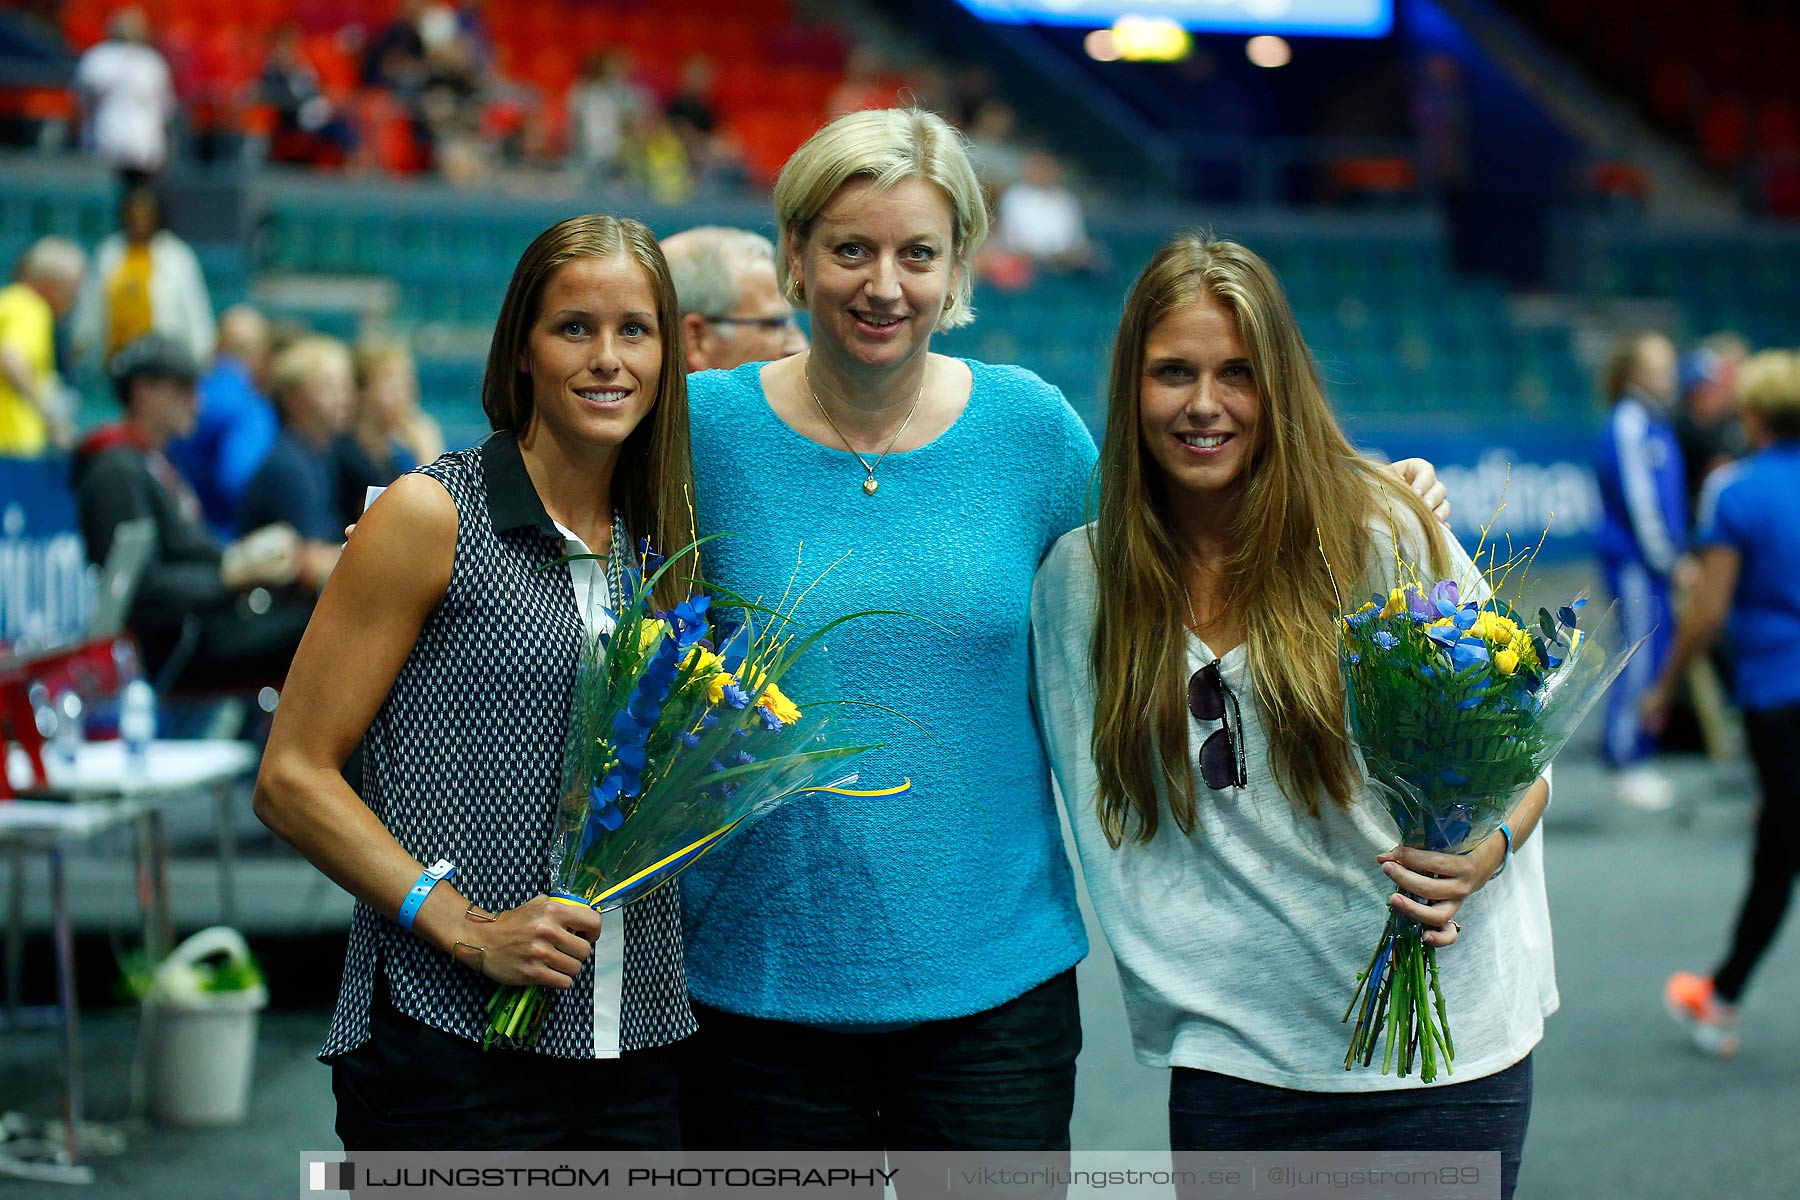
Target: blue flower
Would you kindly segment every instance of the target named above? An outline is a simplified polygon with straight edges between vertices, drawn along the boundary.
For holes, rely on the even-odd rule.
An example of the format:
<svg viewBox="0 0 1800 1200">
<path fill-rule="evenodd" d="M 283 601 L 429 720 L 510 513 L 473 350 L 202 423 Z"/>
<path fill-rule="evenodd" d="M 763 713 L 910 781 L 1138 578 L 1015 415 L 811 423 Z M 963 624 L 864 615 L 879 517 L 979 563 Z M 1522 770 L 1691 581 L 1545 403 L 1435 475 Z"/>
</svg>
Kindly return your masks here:
<svg viewBox="0 0 1800 1200">
<path fill-rule="evenodd" d="M 1489 650 L 1485 642 L 1474 638 L 1460 640 L 1451 650 L 1452 665 L 1458 671 L 1481 666 L 1489 661 Z"/>
<path fill-rule="evenodd" d="M 685 745 L 691 748 L 697 746 L 700 740 L 699 736 L 691 732 L 683 731 L 677 735 L 679 740 Z"/>
<path fill-rule="evenodd" d="M 616 785 L 609 794 L 608 790 L 602 787 L 594 787 L 590 789 L 590 805 L 589 820 L 603 827 L 608 831 L 615 831 L 623 824 L 624 815 L 613 799 L 617 792 Z"/>
<path fill-rule="evenodd" d="M 1459 585 L 1453 580 L 1445 580 L 1435 584 L 1431 591 L 1430 602 L 1439 616 L 1451 616 L 1457 611 L 1460 602 Z"/>
<path fill-rule="evenodd" d="M 758 715 L 765 730 L 772 732 L 779 732 L 785 728 L 785 723 L 765 708 L 758 708 Z"/>
<path fill-rule="evenodd" d="M 726 703 L 733 709 L 741 710 L 748 706 L 750 698 L 747 692 L 736 683 L 728 683 L 723 686 L 723 697 Z"/>
<path fill-rule="evenodd" d="M 1476 621 L 1478 616 L 1479 606 L 1472 603 L 1445 615 L 1451 616 L 1455 627 L 1460 631 L 1468 631 Z"/>
<path fill-rule="evenodd" d="M 1378 630 L 1373 635 L 1372 639 L 1375 644 L 1385 650 L 1393 650 L 1399 643 L 1399 637 L 1386 630 Z"/>
<path fill-rule="evenodd" d="M 668 611 L 664 617 L 672 629 L 678 648 L 684 652 L 706 637 L 710 629 L 704 615 L 710 605 L 710 596 L 700 595 L 686 599 Z"/>
</svg>

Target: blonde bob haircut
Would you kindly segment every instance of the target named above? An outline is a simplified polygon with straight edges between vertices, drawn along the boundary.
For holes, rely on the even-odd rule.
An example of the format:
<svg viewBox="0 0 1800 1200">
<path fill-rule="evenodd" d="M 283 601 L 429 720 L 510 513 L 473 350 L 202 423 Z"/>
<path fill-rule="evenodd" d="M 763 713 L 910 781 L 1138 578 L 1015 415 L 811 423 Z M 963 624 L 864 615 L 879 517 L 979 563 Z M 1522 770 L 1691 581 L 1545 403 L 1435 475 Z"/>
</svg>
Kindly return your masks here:
<svg viewBox="0 0 1800 1200">
<path fill-rule="evenodd" d="M 868 179 L 878 188 L 885 189 L 915 178 L 934 184 L 948 199 L 953 215 L 953 258 L 958 280 L 935 329 L 944 332 L 973 322 L 973 260 L 988 234 L 989 223 L 984 198 L 962 135 L 936 114 L 913 107 L 858 111 L 837 118 L 810 137 L 783 165 L 773 193 L 781 243 L 775 261 L 782 294 L 797 307 L 805 307 L 799 284 L 789 269 L 789 253 L 804 243 L 816 218 L 843 186 L 855 180 Z"/>
<path fill-rule="evenodd" d="M 1743 409 L 1756 415 L 1769 435 L 1779 442 L 1800 438 L 1800 353 L 1792 350 L 1769 350 L 1750 356 L 1739 368 L 1737 386 Z"/>
</svg>

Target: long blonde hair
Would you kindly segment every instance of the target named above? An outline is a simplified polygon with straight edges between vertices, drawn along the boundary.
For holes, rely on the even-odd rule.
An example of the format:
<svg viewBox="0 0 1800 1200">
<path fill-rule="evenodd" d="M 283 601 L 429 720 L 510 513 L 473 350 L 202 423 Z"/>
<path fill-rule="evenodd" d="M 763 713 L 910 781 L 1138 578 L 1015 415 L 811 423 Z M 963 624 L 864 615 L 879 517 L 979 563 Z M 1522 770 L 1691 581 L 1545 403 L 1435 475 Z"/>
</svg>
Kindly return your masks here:
<svg viewBox="0 0 1800 1200">
<path fill-rule="evenodd" d="M 482 405 L 493 430 L 521 434 L 535 412 L 530 376 L 518 367 L 550 277 L 563 265 L 582 259 L 627 256 L 644 269 L 654 298 L 661 352 L 655 405 L 623 442 L 613 480 L 613 503 L 633 537 L 646 538 L 656 553 L 673 555 L 694 541 L 693 484 L 688 397 L 679 310 L 668 265 L 652 232 L 637 220 L 592 213 L 564 220 L 541 233 L 524 252 L 510 281 L 492 339 L 482 390 Z M 683 567 L 668 572 L 655 591 L 659 605 L 676 604 L 700 574 L 699 562 L 691 555 Z"/>
<path fill-rule="evenodd" d="M 1234 314 L 1261 400 L 1263 440 L 1248 475 L 1224 576 L 1224 604 L 1244 621 L 1248 653 L 1276 780 L 1289 798 L 1317 818 L 1321 791 L 1341 807 L 1349 806 L 1354 782 L 1337 656 L 1335 568 L 1339 588 L 1359 582 L 1371 556 L 1370 518 L 1384 510 L 1407 514 L 1425 531 L 1437 525 L 1416 495 L 1354 450 L 1326 402 L 1311 353 L 1297 329 L 1285 292 L 1266 261 L 1240 244 L 1185 233 L 1161 247 L 1129 293 L 1113 351 L 1106 432 L 1100 456 L 1099 514 L 1093 537 L 1100 593 L 1091 656 L 1097 694 L 1092 750 L 1098 780 L 1097 815 L 1110 844 L 1153 839 L 1160 821 L 1160 795 L 1184 835 L 1198 826 L 1186 692 L 1183 559 L 1160 469 L 1142 446 L 1139 394 L 1149 333 L 1164 316 L 1210 295 Z M 1434 568 L 1446 567 L 1444 545 L 1430 532 Z"/>
</svg>

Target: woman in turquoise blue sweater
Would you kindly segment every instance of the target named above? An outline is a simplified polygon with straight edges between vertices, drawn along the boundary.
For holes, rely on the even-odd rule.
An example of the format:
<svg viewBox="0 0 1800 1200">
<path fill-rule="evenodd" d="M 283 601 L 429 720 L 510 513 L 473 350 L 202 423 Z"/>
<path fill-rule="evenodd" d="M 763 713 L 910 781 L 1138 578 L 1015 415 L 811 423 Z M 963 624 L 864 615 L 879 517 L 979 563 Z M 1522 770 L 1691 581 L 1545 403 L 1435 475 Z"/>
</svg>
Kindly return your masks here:
<svg viewBox="0 0 1800 1200">
<path fill-rule="evenodd" d="M 783 291 L 811 316 L 811 351 L 775 362 L 692 376 L 690 386 L 699 532 L 736 534 L 708 544 L 707 576 L 744 595 L 774 597 L 832 567 L 800 611 L 812 627 L 859 608 L 902 609 L 930 621 L 872 617 L 840 628 L 787 683 L 797 700 L 843 698 L 883 705 L 919 724 L 866 707 L 847 707 L 833 717 L 838 734 L 885 747 L 858 760 L 866 785 L 913 780 L 900 797 L 814 799 L 786 807 L 684 876 L 688 976 L 700 1026 L 684 1076 L 684 1138 L 689 1149 L 1066 1149 L 1080 1032 L 1073 968 L 1088 949 L 1029 694 L 1029 602 L 1034 571 L 1060 535 L 1083 524 L 1096 446 L 1060 392 L 1026 370 L 933 355 L 932 334 L 971 322 L 972 260 L 987 231 L 986 209 L 959 135 L 932 113 L 888 109 L 848 114 L 814 135 L 784 167 L 775 191 Z"/>
</svg>

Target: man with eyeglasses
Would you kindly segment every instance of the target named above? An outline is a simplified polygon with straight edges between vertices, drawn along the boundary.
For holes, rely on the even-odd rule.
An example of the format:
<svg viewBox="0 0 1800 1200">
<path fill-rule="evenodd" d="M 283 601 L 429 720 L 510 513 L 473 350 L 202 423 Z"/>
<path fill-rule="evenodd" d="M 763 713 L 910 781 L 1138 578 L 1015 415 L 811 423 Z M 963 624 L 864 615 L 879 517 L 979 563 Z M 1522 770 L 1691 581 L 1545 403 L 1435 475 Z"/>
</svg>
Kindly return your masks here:
<svg viewBox="0 0 1800 1200">
<path fill-rule="evenodd" d="M 765 237 L 745 230 L 719 226 L 700 226 L 671 236 L 661 242 L 673 279 L 682 316 L 686 360 L 689 371 L 732 368 L 750 362 L 773 361 L 802 351 L 808 345 L 789 304 L 781 297 L 776 278 L 773 244 Z"/>
</svg>

